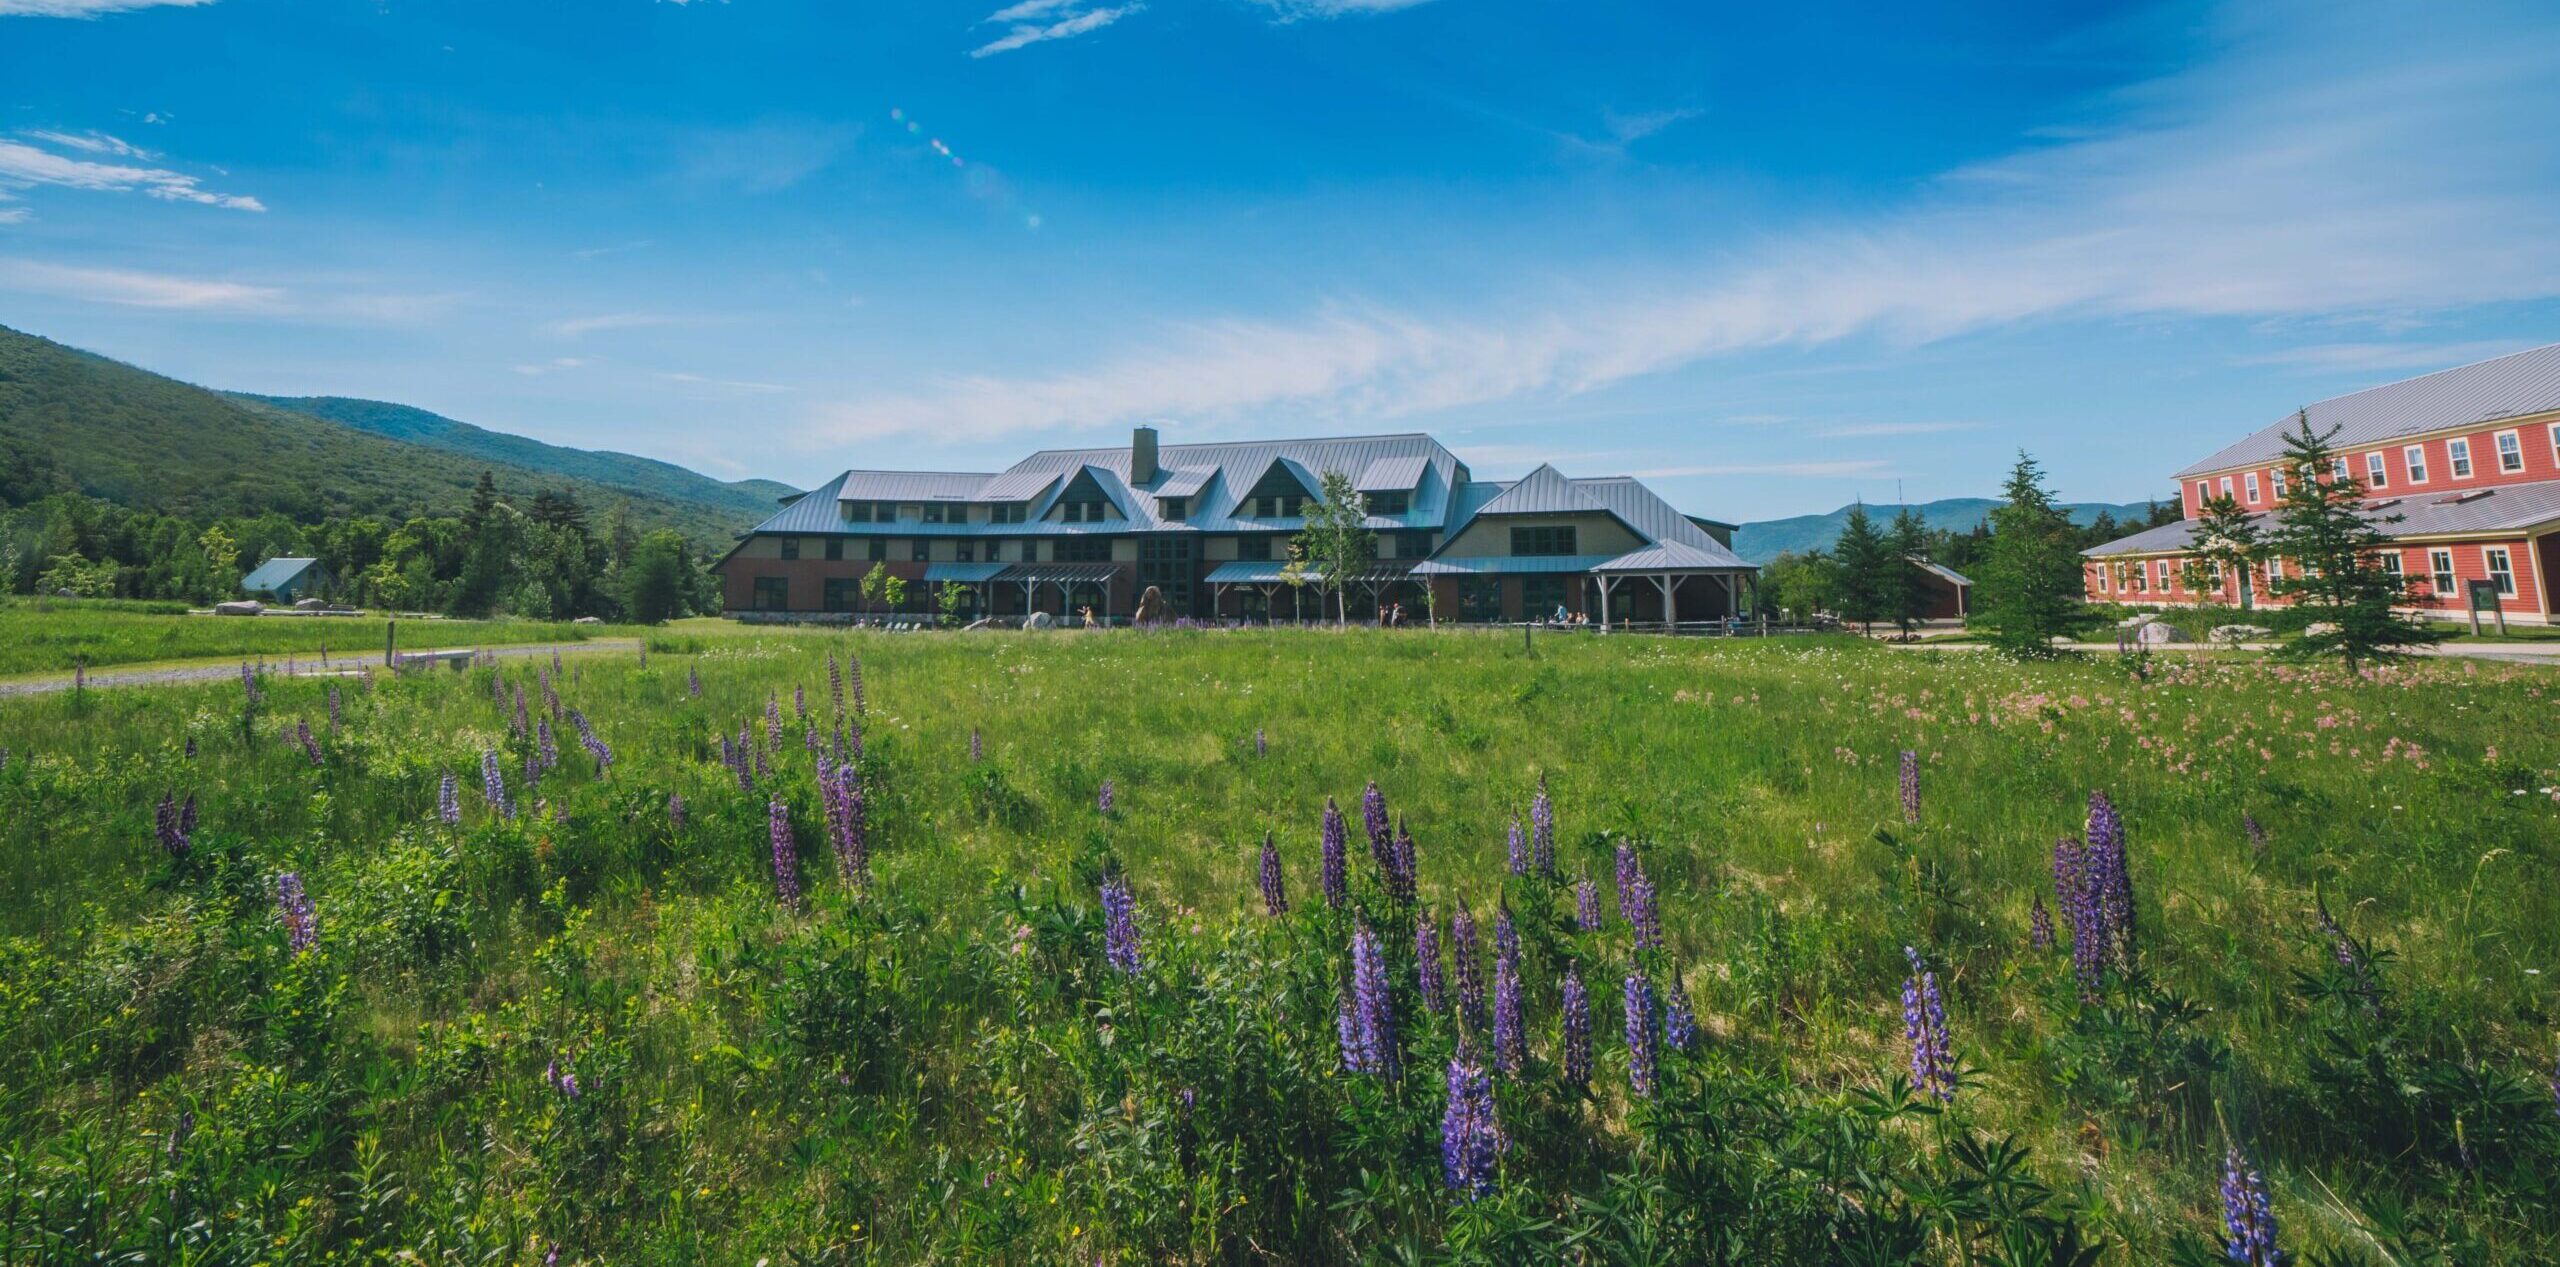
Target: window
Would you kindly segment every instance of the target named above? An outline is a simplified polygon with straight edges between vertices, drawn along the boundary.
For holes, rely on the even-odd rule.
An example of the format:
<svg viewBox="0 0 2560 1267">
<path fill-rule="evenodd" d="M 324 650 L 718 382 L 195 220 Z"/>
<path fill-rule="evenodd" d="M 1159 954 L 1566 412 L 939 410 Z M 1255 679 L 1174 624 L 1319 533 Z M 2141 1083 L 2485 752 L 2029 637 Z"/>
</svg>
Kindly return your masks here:
<svg viewBox="0 0 2560 1267">
<path fill-rule="evenodd" d="M 1300 516 L 1307 498 L 1300 494 L 1258 495 L 1253 500 L 1255 518 L 1288 518 Z"/>
<path fill-rule="evenodd" d="M 1070 523 L 1103 522 L 1106 518 L 1106 502 L 1097 499 L 1061 502 L 1062 520 Z"/>
<path fill-rule="evenodd" d="M 1524 619 L 1535 620 L 1551 620 L 1558 609 L 1567 606 L 1567 577 L 1560 575 L 1549 574 L 1524 577 L 1522 581 L 1522 607 Z"/>
<path fill-rule="evenodd" d="M 2410 483 L 2414 485 L 2427 483 L 2428 471 L 2425 449 L 2423 445 L 2406 446 L 2403 451 L 2404 462 Z"/>
<path fill-rule="evenodd" d="M 886 539 L 880 538 L 871 538 L 866 543 L 866 560 L 875 562 L 884 561 L 888 558 L 888 543 Z"/>
<path fill-rule="evenodd" d="M 2455 598 L 2458 594 L 2458 587 L 2451 550 L 2438 548 L 2429 550 L 2430 581 L 2435 594 L 2441 598 Z"/>
<path fill-rule="evenodd" d="M 2489 578 L 2496 584 L 2498 594 L 2503 598 L 2515 597 L 2517 593 L 2516 583 L 2509 549 L 2501 547 L 2488 548 L 2484 553 L 2484 557 Z"/>
<path fill-rule="evenodd" d="M 2261 488 L 2258 474 L 2254 471 L 2246 474 L 2244 478 L 2244 484 L 2247 502 L 2252 505 L 2258 504 L 2261 499 Z"/>
<path fill-rule="evenodd" d="M 922 521 L 931 524 L 940 524 L 946 522 L 946 513 L 947 507 L 941 504 L 927 504 L 922 507 Z"/>
<path fill-rule="evenodd" d="M 753 578 L 752 609 L 759 611 L 788 611 L 788 578 L 778 576 L 761 576 Z"/>
<path fill-rule="evenodd" d="M 2469 479 L 2473 472 L 2469 439 L 2465 438 L 2456 438 L 2448 441 L 2448 454 L 2451 477 L 2457 479 Z"/>
<path fill-rule="evenodd" d="M 1159 517 L 1169 520 L 1179 520 L 1187 518 L 1187 499 L 1180 497 L 1158 498 Z"/>
<path fill-rule="evenodd" d="M 1057 562 L 1108 562 L 1111 558 L 1111 543 L 1108 538 L 1096 536 L 1063 537 L 1055 542 L 1053 557 Z"/>
<path fill-rule="evenodd" d="M 1144 536 L 1138 542 L 1137 581 L 1140 589 L 1153 585 L 1158 589 L 1170 614 L 1176 617 L 1192 616 L 1199 545 L 1198 535 L 1189 533 L 1167 533 Z"/>
<path fill-rule="evenodd" d="M 2154 561 L 2154 567 L 2156 587 L 2164 594 L 2171 590 L 2171 569 L 2169 559 L 2160 559 Z"/>
<path fill-rule="evenodd" d="M 1244 561 L 1268 561 L 1273 557 L 1271 537 L 1266 535 L 1241 536 L 1236 539 L 1236 559 Z"/>
<path fill-rule="evenodd" d="M 2512 430 L 2496 432 L 2494 440 L 2501 473 L 2517 473 L 2524 470 L 2525 465 L 2519 432 Z"/>
<path fill-rule="evenodd" d="M 824 551 L 824 558 L 829 561 L 841 561 L 844 556 L 844 540 L 839 537 L 832 537 L 825 540 Z"/>
<path fill-rule="evenodd" d="M 990 524 L 1020 524 L 1026 521 L 1026 505 L 1022 503 L 1004 503 L 990 506 L 989 520 Z"/>
<path fill-rule="evenodd" d="M 1516 527 L 1511 530 L 1511 555 L 1516 556 L 1570 556 L 1576 553 L 1576 530 L 1572 525 L 1539 527 Z"/>
<path fill-rule="evenodd" d="M 2369 487 L 2377 489 L 2388 487 L 2387 465 L 2385 455 L 2378 451 L 2366 453 L 2365 457 Z"/>
<path fill-rule="evenodd" d="M 1502 617 L 1501 584 L 1499 578 L 1479 576 L 1464 576 L 1459 581 L 1459 620 L 1470 623 L 1499 621 Z"/>
<path fill-rule="evenodd" d="M 2347 458 L 2342 454 L 2333 458 L 2333 477 L 2335 481 L 2346 481 L 2349 477 L 2349 466 Z"/>
<path fill-rule="evenodd" d="M 2104 565 L 2100 565 L 2096 571 L 2094 583 L 2096 589 L 2103 594 L 2111 590 L 2111 570 Z"/>
<path fill-rule="evenodd" d="M 1365 499 L 1368 514 L 1382 516 L 1401 516 L 1408 513 L 1410 505 L 1410 493 L 1406 491 L 1391 491 L 1366 494 Z"/>
<path fill-rule="evenodd" d="M 2220 478 L 2220 493 L 2223 498 L 2232 498 L 2235 492 L 2233 478 L 2227 475 Z"/>
<path fill-rule="evenodd" d="M 2285 472 L 2279 468 L 2271 470 L 2270 475 L 2272 487 L 2271 491 L 2275 500 L 2281 501 L 2286 497 L 2288 490 L 2287 478 Z"/>
<path fill-rule="evenodd" d="M 2390 578 L 2396 588 L 2403 584 L 2404 572 L 2404 561 L 2399 550 L 2389 550 L 2378 555 L 2383 570 Z"/>
<path fill-rule="evenodd" d="M 868 502 L 847 501 L 840 504 L 841 517 L 848 522 L 871 522 L 873 518 L 873 504 Z"/>
<path fill-rule="evenodd" d="M 930 540 L 922 538 L 911 541 L 911 561 L 922 562 L 928 561 L 930 557 Z"/>
<path fill-rule="evenodd" d="M 989 562 L 1002 562 L 1004 541 L 998 540 L 990 540 L 985 543 L 986 547 L 985 560 Z"/>
<path fill-rule="evenodd" d="M 2196 484 L 2196 501 L 2199 509 L 2211 500 L 2211 486 L 2209 481 L 2201 480 Z"/>
<path fill-rule="evenodd" d="M 2549 428 L 2551 443 L 2555 464 L 2560 466 L 2560 423 L 2553 423 Z"/>
<path fill-rule="evenodd" d="M 2127 588 L 2132 592 L 2141 593 L 2148 591 L 2148 570 L 2141 564 L 2137 562 L 2132 568 L 2128 581 Z"/>
<path fill-rule="evenodd" d="M 801 542 L 796 537 L 785 537 L 780 539 L 780 558 L 787 561 L 799 559 Z"/>
<path fill-rule="evenodd" d="M 860 599 L 860 581 L 855 578 L 826 578 L 822 585 L 822 610 L 832 613 L 851 612 L 857 610 Z"/>
<path fill-rule="evenodd" d="M 975 560 L 975 542 L 963 539 L 957 542 L 955 549 L 955 560 L 961 562 L 971 562 Z"/>
<path fill-rule="evenodd" d="M 1432 547 L 1432 534 L 1426 531 L 1410 531 L 1394 533 L 1395 552 L 1398 559 L 1418 559 L 1428 556 Z"/>
</svg>

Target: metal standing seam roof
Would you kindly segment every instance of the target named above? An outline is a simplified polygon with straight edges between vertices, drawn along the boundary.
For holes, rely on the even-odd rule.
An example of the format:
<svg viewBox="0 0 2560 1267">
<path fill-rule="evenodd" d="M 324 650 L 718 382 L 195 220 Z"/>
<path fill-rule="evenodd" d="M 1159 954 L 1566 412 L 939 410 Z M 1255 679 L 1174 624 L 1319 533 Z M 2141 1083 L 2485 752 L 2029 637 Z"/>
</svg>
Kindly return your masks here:
<svg viewBox="0 0 2560 1267">
<path fill-rule="evenodd" d="M 1011 503 L 1031 501 L 1041 496 L 1060 476 L 1055 472 L 1035 472 L 1023 473 L 1007 472 L 987 477 L 968 499 L 974 502 L 995 503 Z"/>
<path fill-rule="evenodd" d="M 1436 557 L 1420 561 L 1412 570 L 1412 574 L 1426 576 L 1575 574 L 1595 571 L 1617 556 L 1603 555 L 1576 555 L 1572 556 L 1492 556 Z"/>
<path fill-rule="evenodd" d="M 974 584 L 993 580 L 1010 565 L 1002 562 L 928 563 L 923 580 L 928 583 L 957 582 L 967 584 Z"/>
<path fill-rule="evenodd" d="M 2315 433 L 2338 427 L 2333 445 L 2348 449 L 2439 430 L 2492 423 L 2560 409 L 2560 343 L 2342 395 L 2310 405 L 2305 412 Z M 2297 418 L 2292 414 L 2176 473 L 2181 478 L 2269 461 L 2283 456 L 2283 435 L 2293 429 Z"/>
<path fill-rule="evenodd" d="M 1409 492 L 1419 484 L 1429 465 L 1427 458 L 1419 455 L 1400 455 L 1375 459 L 1355 480 L 1356 491 L 1364 492 Z"/>
<path fill-rule="evenodd" d="M 1932 561 L 1919 558 L 1913 558 L 1908 561 L 1925 571 L 1959 587 L 1969 587 L 1972 583 L 1968 578 Z"/>
<path fill-rule="evenodd" d="M 845 500 L 895 502 L 968 501 L 992 476 L 984 473 L 849 471 L 837 499 Z"/>
<path fill-rule="evenodd" d="M 2560 479 L 2445 493 L 2369 499 L 2366 504 L 2384 534 L 2394 540 L 2529 530 L 2560 521 Z M 2188 550 L 2193 540 L 2195 520 L 2179 520 L 2085 550 L 2084 557 L 2177 552 Z M 2277 512 L 2267 511 L 2250 516 L 2262 529 L 2272 526 Z"/>
<path fill-rule="evenodd" d="M 1151 494 L 1158 498 L 1181 497 L 1186 498 L 1196 496 L 1218 473 L 1217 467 L 1188 467 L 1165 472 Z"/>
<path fill-rule="evenodd" d="M 242 579 L 241 587 L 246 593 L 271 590 L 288 583 L 308 570 L 318 560 L 308 557 L 279 557 L 267 560 Z"/>
</svg>

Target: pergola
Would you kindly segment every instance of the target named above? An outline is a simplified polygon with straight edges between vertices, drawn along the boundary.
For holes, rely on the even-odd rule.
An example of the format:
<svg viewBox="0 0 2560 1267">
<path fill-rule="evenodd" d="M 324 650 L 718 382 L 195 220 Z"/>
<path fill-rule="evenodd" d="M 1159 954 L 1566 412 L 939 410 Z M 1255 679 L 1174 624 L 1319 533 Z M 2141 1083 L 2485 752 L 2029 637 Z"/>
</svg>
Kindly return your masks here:
<svg viewBox="0 0 2560 1267">
<path fill-rule="evenodd" d="M 1225 593 L 1230 589 L 1254 591 L 1263 595 L 1267 612 L 1279 588 L 1290 588 L 1293 598 L 1293 618 L 1303 618 L 1299 606 L 1304 583 L 1321 584 L 1321 572 L 1310 567 L 1302 573 L 1302 585 L 1291 585 L 1283 573 L 1284 564 L 1274 561 L 1234 561 L 1223 563 L 1211 570 L 1205 579 L 1211 590 L 1213 615 L 1219 611 Z"/>
<path fill-rule="evenodd" d="M 1756 600 L 1757 567 L 1734 567 L 1729 556 L 1721 560 L 1695 549 L 1674 543 L 1666 543 L 1628 554 L 1594 567 L 1590 572 L 1600 592 L 1602 629 L 1609 628 L 1609 604 L 1616 584 L 1636 578 L 1656 585 L 1663 599 L 1664 625 L 1675 630 L 1678 624 L 1677 589 L 1685 579 L 1702 576 L 1716 578 L 1724 587 L 1728 600 L 1727 611 L 1738 614 L 1744 609 L 1742 595 L 1744 582 L 1751 585 Z"/>
<path fill-rule="evenodd" d="M 1007 565 L 990 579 L 992 583 L 1018 583 L 1024 587 L 1026 615 L 1036 607 L 1037 589 L 1043 585 L 1053 585 L 1060 591 L 1063 611 L 1072 604 L 1072 587 L 1084 584 L 1100 585 L 1107 596 L 1109 583 L 1123 571 L 1123 564 L 1104 562 L 1088 563 L 1024 562 Z"/>
<path fill-rule="evenodd" d="M 931 563 L 926 569 L 923 579 L 927 585 L 958 583 L 968 586 L 977 593 L 982 612 L 993 612 L 992 592 L 994 580 L 1005 571 L 1008 565 L 998 562 L 969 562 L 965 563 Z"/>
</svg>

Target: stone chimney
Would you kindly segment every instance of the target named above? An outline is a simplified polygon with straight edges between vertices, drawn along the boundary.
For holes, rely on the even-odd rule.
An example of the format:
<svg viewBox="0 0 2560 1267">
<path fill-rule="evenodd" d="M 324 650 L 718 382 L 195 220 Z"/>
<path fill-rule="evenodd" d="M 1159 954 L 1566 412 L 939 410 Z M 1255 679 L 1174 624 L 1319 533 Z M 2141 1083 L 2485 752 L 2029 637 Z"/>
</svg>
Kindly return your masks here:
<svg viewBox="0 0 2560 1267">
<path fill-rule="evenodd" d="M 1141 425 L 1134 428 L 1132 440 L 1129 482 L 1134 488 L 1143 488 L 1156 480 L 1158 473 L 1158 433 L 1153 427 Z"/>
</svg>

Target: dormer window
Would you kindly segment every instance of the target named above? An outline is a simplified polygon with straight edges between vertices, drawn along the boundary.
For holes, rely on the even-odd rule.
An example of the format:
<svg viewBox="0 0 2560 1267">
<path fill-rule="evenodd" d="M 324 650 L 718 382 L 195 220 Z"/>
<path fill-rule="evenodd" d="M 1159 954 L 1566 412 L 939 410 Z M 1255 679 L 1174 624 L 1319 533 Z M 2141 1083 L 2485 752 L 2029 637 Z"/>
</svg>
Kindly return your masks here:
<svg viewBox="0 0 2560 1267">
<path fill-rule="evenodd" d="M 922 508 L 922 522 L 930 524 L 940 524 L 945 522 L 946 506 L 939 504 L 925 504 Z"/>
<path fill-rule="evenodd" d="M 1022 503 L 1003 503 L 990 506 L 988 522 L 992 524 L 1019 524 L 1025 522 L 1026 514 L 1026 506 Z"/>
<path fill-rule="evenodd" d="M 1158 498 L 1158 513 L 1160 518 L 1168 520 L 1180 520 L 1187 517 L 1187 498 L 1179 497 Z"/>
<path fill-rule="evenodd" d="M 1298 493 L 1277 495 L 1257 496 L 1252 500 L 1255 518 L 1286 518 L 1299 516 L 1307 499 Z"/>
<path fill-rule="evenodd" d="M 1105 521 L 1107 503 L 1099 499 L 1064 501 L 1060 503 L 1062 521 L 1071 523 L 1097 523 Z"/>
<path fill-rule="evenodd" d="M 1403 516 L 1410 510 L 1410 493 L 1403 491 L 1369 493 L 1365 498 L 1368 514 L 1380 516 Z"/>
</svg>

